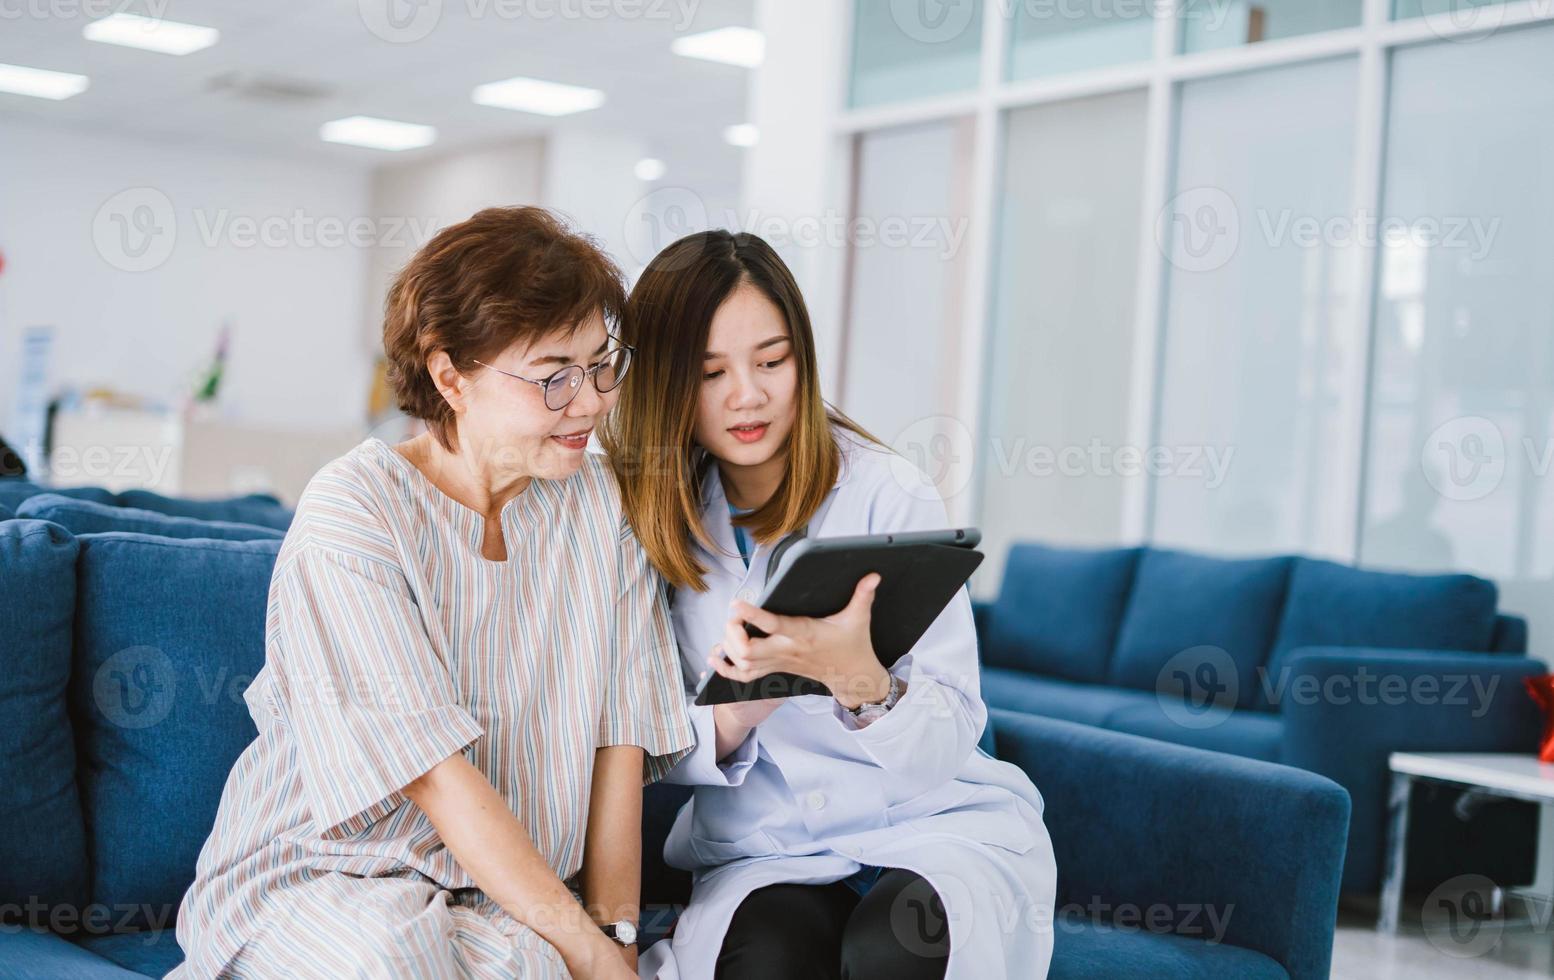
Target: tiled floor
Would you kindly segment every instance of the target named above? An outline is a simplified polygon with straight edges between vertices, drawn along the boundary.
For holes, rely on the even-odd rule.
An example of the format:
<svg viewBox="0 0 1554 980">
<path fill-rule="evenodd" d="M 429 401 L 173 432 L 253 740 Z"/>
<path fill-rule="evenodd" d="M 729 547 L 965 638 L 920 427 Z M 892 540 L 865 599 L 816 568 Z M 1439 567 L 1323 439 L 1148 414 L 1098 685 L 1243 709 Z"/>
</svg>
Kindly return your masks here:
<svg viewBox="0 0 1554 980">
<path fill-rule="evenodd" d="M 1397 936 L 1382 936 L 1375 928 L 1375 910 L 1346 903 L 1340 911 L 1331 976 L 1337 980 L 1417 980 L 1424 977 L 1457 980 L 1516 980 L 1554 977 L 1554 926 L 1546 906 L 1541 914 L 1518 907 L 1515 911 L 1528 917 L 1515 921 L 1456 924 L 1456 929 L 1440 920 L 1425 928 L 1418 902 L 1405 906 Z"/>
</svg>

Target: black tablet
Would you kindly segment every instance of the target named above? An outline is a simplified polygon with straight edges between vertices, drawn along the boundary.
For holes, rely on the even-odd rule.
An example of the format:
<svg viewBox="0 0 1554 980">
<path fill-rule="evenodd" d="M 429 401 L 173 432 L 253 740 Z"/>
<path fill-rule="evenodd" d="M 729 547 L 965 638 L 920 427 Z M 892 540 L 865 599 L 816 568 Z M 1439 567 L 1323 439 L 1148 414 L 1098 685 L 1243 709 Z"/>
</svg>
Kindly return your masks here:
<svg viewBox="0 0 1554 980">
<path fill-rule="evenodd" d="M 858 582 L 871 572 L 881 575 L 871 612 L 871 641 L 881 663 L 888 668 L 908 652 L 966 582 L 985 556 L 976 550 L 981 534 L 975 527 L 937 531 L 803 539 L 782 554 L 778 568 L 756 605 L 779 615 L 822 617 L 840 612 L 851 599 Z M 830 693 L 821 681 L 786 673 L 773 673 L 749 682 L 733 681 L 709 669 L 694 703 L 702 705 L 766 698 Z M 765 635 L 747 624 L 750 635 Z"/>
</svg>

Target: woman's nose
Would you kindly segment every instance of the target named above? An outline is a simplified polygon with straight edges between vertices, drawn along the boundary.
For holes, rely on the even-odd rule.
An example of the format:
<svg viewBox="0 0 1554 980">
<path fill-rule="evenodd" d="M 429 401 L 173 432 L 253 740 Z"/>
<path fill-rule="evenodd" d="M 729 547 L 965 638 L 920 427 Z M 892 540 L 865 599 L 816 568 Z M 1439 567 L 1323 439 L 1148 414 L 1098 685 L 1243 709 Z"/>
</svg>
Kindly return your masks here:
<svg viewBox="0 0 1554 980">
<path fill-rule="evenodd" d="M 599 391 L 591 378 L 585 377 L 574 399 L 567 407 L 566 414 L 573 417 L 583 417 L 601 414 L 605 406 L 605 397 Z"/>
<path fill-rule="evenodd" d="M 754 378 L 749 376 L 740 377 L 736 376 L 734 389 L 731 399 L 731 407 L 738 409 L 758 407 L 767 401 L 764 390 L 756 383 Z"/>
</svg>

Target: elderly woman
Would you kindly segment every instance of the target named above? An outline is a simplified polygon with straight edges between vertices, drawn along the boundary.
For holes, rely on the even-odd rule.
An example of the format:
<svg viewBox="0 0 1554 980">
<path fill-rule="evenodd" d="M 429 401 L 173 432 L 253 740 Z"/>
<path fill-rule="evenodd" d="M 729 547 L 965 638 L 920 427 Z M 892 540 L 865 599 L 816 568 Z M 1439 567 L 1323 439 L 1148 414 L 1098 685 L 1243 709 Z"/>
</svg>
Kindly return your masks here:
<svg viewBox="0 0 1554 980">
<path fill-rule="evenodd" d="M 265 665 L 245 695 L 260 734 L 234 765 L 176 931 L 188 958 L 175 977 L 635 977 L 634 927 L 639 893 L 641 786 L 671 768 L 692 746 L 662 586 L 627 524 L 607 465 L 584 449 L 631 364 L 631 351 L 608 333 L 625 303 L 618 272 L 595 247 L 537 208 L 490 209 L 435 236 L 398 276 L 387 302 L 384 344 L 401 408 L 425 421 L 429 432 L 394 447 L 371 437 L 311 480 L 277 560 L 268 601 Z"/>
</svg>

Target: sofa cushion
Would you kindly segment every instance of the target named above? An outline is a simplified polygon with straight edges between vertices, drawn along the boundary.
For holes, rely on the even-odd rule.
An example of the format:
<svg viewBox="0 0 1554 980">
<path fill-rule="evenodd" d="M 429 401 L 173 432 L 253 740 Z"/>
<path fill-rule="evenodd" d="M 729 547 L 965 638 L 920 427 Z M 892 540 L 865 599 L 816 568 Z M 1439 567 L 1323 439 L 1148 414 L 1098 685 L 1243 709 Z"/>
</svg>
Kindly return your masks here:
<svg viewBox="0 0 1554 980">
<path fill-rule="evenodd" d="M 263 664 L 265 617 L 269 583 L 280 541 L 183 540 L 114 532 L 80 537 L 75 665 L 70 688 L 80 757 L 79 777 L 92 871 L 92 902 L 150 906 L 155 915 L 136 919 L 139 926 L 176 907 L 193 876 L 197 855 L 212 826 L 226 776 L 240 753 L 257 734 L 241 693 Z"/>
<path fill-rule="evenodd" d="M 1022 671 L 999 668 L 983 668 L 981 685 L 984 702 L 991 707 L 1104 727 L 1113 713 L 1135 705 L 1155 702 L 1156 694 L 1099 685 L 1085 684 L 1031 675 Z"/>
<path fill-rule="evenodd" d="M 1418 649 L 1487 652 L 1495 627 L 1497 592 L 1495 583 L 1467 574 L 1421 575 L 1360 569 L 1317 559 L 1298 558 L 1293 569 L 1283 617 L 1265 675 L 1259 677 L 1257 695 L 1261 706 L 1275 703 L 1271 692 L 1285 689 L 1280 676 L 1294 651 L 1306 646 L 1347 646 L 1392 649 Z"/>
<path fill-rule="evenodd" d="M 277 540 L 283 538 L 285 532 L 269 527 L 220 521 L 204 521 L 129 507 L 117 507 L 45 493 L 30 498 L 20 507 L 20 515 L 59 523 L 78 535 L 82 534 L 119 531 L 178 538 L 207 538 L 223 540 Z"/>
<path fill-rule="evenodd" d="M 1284 720 L 1279 714 L 1243 708 L 1212 708 L 1200 714 L 1168 709 L 1163 695 L 1146 703 L 1128 705 L 1111 713 L 1105 726 L 1112 730 L 1229 754 L 1278 762 L 1284 733 Z"/>
<path fill-rule="evenodd" d="M 145 980 L 145 974 L 127 969 L 47 930 L 46 929 L 0 929 L 0 980 L 124 980 Z"/>
<path fill-rule="evenodd" d="M 88 900 L 88 866 L 81 805 L 76 782 L 76 752 L 65 698 L 71 670 L 72 621 L 76 594 L 77 539 L 57 525 L 33 520 L 10 520 L 0 526 L 0 704 L 0 856 L 0 919 L 17 917 L 29 904 L 81 906 Z"/>
<path fill-rule="evenodd" d="M 78 940 L 79 945 L 84 949 L 138 975 L 161 978 L 182 962 L 184 957 L 173 928 L 159 930 L 137 931 L 119 931 L 86 937 Z"/>
<path fill-rule="evenodd" d="M 1139 557 L 1139 549 L 1081 550 L 1020 543 L 1010 550 L 999 594 L 992 611 L 983 656 L 987 664 L 1080 681 L 1103 682 Z"/>
<path fill-rule="evenodd" d="M 1050 980 L 1114 980 L 1121 977 L 1221 980 L 1232 976 L 1238 980 L 1287 980 L 1289 975 L 1282 965 L 1264 953 L 1223 943 L 1210 943 L 1200 937 L 1151 932 L 1140 928 L 1141 921 L 1118 925 L 1064 916 L 1061 908 L 1055 927 L 1054 955 L 1047 975 Z M 1203 921 L 1204 934 L 1212 936 L 1211 924 Z"/>
<path fill-rule="evenodd" d="M 14 518 L 15 514 L 12 510 L 3 504 L 0 504 L 0 521 L 8 520 Z"/>
<path fill-rule="evenodd" d="M 28 480 L 13 478 L 0 479 L 0 504 L 13 512 L 19 509 L 22 502 L 31 497 L 43 493 L 52 493 L 76 499 L 86 500 L 110 506 L 118 505 L 115 494 L 101 488 L 89 487 L 54 488 L 41 486 Z"/>
<path fill-rule="evenodd" d="M 288 529 L 294 513 L 269 494 L 253 494 L 229 499 L 197 500 L 168 497 L 146 490 L 134 489 L 119 493 L 117 501 L 118 505 L 152 511 L 172 516 L 211 521 L 221 521 L 254 525 L 284 530 Z"/>
<path fill-rule="evenodd" d="M 1169 662 L 1193 669 L 1199 662 L 1230 667 L 1232 676 L 1220 679 L 1224 703 L 1249 708 L 1255 700 L 1257 668 L 1265 663 L 1277 632 L 1293 558 L 1286 557 L 1232 560 L 1152 548 L 1143 551 L 1108 675 L 1110 684 L 1156 691 Z M 1213 648 L 1222 654 L 1190 664 L 1181 663 L 1196 648 Z"/>
</svg>

